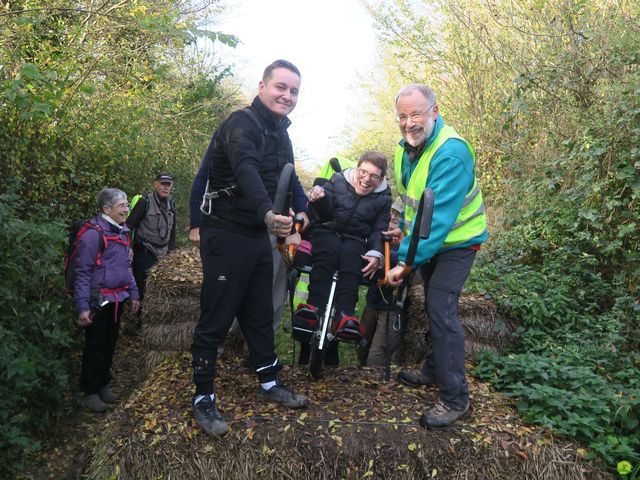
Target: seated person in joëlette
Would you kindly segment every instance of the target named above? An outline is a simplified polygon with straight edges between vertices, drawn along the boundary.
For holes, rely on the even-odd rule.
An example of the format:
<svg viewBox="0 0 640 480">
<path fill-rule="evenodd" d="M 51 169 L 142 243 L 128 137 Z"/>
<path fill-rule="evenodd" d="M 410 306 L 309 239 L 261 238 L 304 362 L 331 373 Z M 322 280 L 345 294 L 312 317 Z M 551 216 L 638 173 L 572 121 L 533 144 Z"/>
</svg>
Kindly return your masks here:
<svg viewBox="0 0 640 480">
<path fill-rule="evenodd" d="M 338 281 L 335 293 L 335 334 L 340 340 L 356 343 L 363 339 L 364 331 L 354 314 L 358 298 L 358 288 L 363 278 L 371 279 L 383 262 L 383 238 L 381 232 L 387 229 L 390 219 L 391 193 L 385 178 L 387 159 L 383 153 L 368 150 L 360 158 L 356 167 L 336 173 L 323 186 L 315 185 L 309 193 L 309 209 L 314 215 L 309 232 L 312 245 L 312 270 L 310 276 L 308 303 L 299 306 L 298 311 L 305 310 L 307 318 L 309 312 L 315 313 L 314 320 L 322 318 L 330 295 L 333 274 L 338 271 Z"/>
</svg>

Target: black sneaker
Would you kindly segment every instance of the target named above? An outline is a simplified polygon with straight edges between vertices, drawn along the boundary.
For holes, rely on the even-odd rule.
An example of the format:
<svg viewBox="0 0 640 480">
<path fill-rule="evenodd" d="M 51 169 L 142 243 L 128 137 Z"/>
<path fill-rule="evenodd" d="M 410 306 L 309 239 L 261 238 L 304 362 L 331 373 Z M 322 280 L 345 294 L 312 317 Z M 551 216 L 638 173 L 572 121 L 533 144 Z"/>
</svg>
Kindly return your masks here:
<svg viewBox="0 0 640 480">
<path fill-rule="evenodd" d="M 308 397 L 300 394 L 296 394 L 289 388 L 278 380 L 277 380 L 275 385 L 268 390 L 259 387 L 257 396 L 263 400 L 272 403 L 277 403 L 291 409 L 307 407 L 309 401 Z"/>
<path fill-rule="evenodd" d="M 223 436 L 228 430 L 228 425 L 216 407 L 215 400 L 211 400 L 210 395 L 205 395 L 197 404 L 193 403 L 196 397 L 193 398 L 192 403 L 193 412 L 198 424 L 206 434 L 213 436 Z"/>
</svg>

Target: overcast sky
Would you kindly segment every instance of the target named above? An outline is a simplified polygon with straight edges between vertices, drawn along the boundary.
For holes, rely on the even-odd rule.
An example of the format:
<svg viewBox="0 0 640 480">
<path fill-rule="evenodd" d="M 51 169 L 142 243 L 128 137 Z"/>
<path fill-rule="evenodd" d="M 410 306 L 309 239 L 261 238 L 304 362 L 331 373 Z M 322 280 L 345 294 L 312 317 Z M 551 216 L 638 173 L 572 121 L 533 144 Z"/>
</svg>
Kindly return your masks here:
<svg viewBox="0 0 640 480">
<path fill-rule="evenodd" d="M 377 56 L 371 19 L 358 0 L 326 0 L 309 2 L 298 0 L 227 0 L 228 12 L 213 26 L 215 30 L 236 35 L 243 42 L 234 49 L 224 48 L 224 62 L 232 61 L 235 65 L 234 71 L 244 87 L 243 91 L 250 99 L 254 96 L 264 68 L 275 59 L 284 58 L 294 63 L 301 70 L 302 78 L 301 90 L 297 106 L 290 116 L 293 123 L 289 130 L 296 155 L 303 167 L 310 170 L 323 163 L 340 149 L 340 134 L 346 124 L 360 118 L 366 96 L 357 90 L 358 84 L 371 72 Z"/>
</svg>

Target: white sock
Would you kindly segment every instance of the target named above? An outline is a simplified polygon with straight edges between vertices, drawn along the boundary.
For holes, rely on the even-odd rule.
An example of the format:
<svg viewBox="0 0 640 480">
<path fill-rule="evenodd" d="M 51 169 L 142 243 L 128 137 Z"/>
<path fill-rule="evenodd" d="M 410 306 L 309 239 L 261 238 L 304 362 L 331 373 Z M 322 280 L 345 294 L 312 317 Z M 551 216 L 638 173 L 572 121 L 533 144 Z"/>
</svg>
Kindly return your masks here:
<svg viewBox="0 0 640 480">
<path fill-rule="evenodd" d="M 205 398 L 205 395 L 198 395 L 194 400 L 194 405 L 195 405 L 199 402 L 204 398 Z M 214 401 L 216 395 L 212 394 L 210 395 L 209 395 L 212 401 Z"/>
<path fill-rule="evenodd" d="M 265 390 L 269 390 L 274 386 L 276 385 L 276 381 L 275 380 L 273 381 L 262 383 L 260 384 L 263 389 Z"/>
</svg>

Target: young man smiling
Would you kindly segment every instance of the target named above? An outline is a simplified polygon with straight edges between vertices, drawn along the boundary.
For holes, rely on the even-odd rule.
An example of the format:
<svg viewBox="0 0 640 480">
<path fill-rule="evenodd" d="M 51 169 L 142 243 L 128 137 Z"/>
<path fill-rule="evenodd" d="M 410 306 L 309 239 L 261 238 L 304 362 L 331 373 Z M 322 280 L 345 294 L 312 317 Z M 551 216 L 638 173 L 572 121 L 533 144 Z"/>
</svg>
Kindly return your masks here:
<svg viewBox="0 0 640 480">
<path fill-rule="evenodd" d="M 277 60 L 266 68 L 259 84 L 259 92 L 250 107 L 232 113 L 215 132 L 203 160 L 207 181 L 206 193 L 202 208 L 203 214 L 198 232 L 203 269 L 200 320 L 194 331 L 192 347 L 193 380 L 196 388 L 192 403 L 195 418 L 202 429 L 209 435 L 223 435 L 229 427 L 215 405 L 214 384 L 218 346 L 224 341 L 233 319 L 237 318 L 249 349 L 249 360 L 259 379 L 258 398 L 292 408 L 306 407 L 309 398 L 293 392 L 277 379 L 277 373 L 281 368 L 274 346 L 272 291 L 273 263 L 270 236 L 285 237 L 292 231 L 292 218 L 274 211 L 273 201 L 280 174 L 285 163 L 294 163 L 293 153 L 287 130 L 290 123 L 287 115 L 296 107 L 301 80 L 299 70 L 287 60 Z M 205 190 L 195 179 L 191 194 Z M 296 205 L 294 200 L 294 210 L 304 209 L 303 201 Z"/>
</svg>

